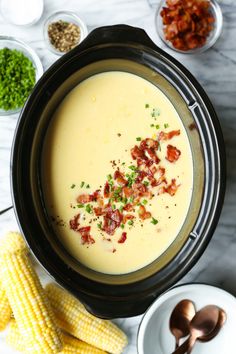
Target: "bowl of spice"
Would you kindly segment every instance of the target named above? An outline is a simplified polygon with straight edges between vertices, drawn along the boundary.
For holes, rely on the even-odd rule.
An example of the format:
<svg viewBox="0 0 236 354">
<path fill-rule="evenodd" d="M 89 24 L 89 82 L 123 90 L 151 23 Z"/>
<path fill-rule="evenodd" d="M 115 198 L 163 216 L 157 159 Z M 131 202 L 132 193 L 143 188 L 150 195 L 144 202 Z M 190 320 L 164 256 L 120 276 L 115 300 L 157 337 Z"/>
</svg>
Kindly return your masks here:
<svg viewBox="0 0 236 354">
<path fill-rule="evenodd" d="M 46 21 L 44 27 L 44 36 L 49 49 L 54 53 L 58 55 L 62 55 L 68 52 L 76 46 L 87 36 L 88 32 L 87 27 L 83 20 L 78 16 L 74 13 L 69 11 L 60 11 L 51 15 Z"/>
<path fill-rule="evenodd" d="M 41 61 L 35 51 L 25 43 L 12 37 L 0 36 L 0 115 L 7 115 L 14 114 L 20 111 L 32 90 L 36 82 L 43 74 L 43 69 Z"/>
<path fill-rule="evenodd" d="M 183 53 L 191 54 L 204 52 L 205 51 L 215 44 L 221 33 L 223 25 L 223 19 L 221 9 L 217 1 L 213 0 L 162 0 L 157 10 L 155 18 L 156 27 L 158 34 L 164 43 L 172 49 L 178 52 Z"/>
</svg>

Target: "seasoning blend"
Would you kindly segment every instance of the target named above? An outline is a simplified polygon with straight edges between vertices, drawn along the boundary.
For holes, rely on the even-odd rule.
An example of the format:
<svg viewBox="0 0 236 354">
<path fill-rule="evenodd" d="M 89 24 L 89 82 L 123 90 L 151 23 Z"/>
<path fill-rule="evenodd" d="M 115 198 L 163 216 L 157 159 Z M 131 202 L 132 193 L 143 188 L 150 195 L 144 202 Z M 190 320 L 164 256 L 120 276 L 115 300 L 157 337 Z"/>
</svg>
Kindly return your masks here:
<svg viewBox="0 0 236 354">
<path fill-rule="evenodd" d="M 1 12 L 4 18 L 9 22 L 16 25 L 23 26 L 28 26 L 36 23 L 40 18 L 43 12 L 44 5 L 44 1 L 42 0 L 1 0 Z"/>
<path fill-rule="evenodd" d="M 78 16 L 71 12 L 57 12 L 48 18 L 45 24 L 44 33 L 45 38 L 48 45 L 49 49 L 55 53 L 55 54 L 62 55 L 72 49 L 82 41 L 86 36 L 88 32 L 86 26 L 82 20 Z"/>
</svg>

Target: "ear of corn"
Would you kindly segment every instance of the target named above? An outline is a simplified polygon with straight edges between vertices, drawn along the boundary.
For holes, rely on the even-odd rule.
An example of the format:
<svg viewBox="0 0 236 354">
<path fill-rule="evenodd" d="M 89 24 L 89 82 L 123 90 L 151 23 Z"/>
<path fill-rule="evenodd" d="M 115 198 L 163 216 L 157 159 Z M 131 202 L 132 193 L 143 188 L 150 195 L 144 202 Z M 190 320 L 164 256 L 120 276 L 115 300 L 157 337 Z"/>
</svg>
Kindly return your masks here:
<svg viewBox="0 0 236 354">
<path fill-rule="evenodd" d="M 78 300 L 66 291 L 55 284 L 48 284 L 46 287 L 46 292 L 57 319 L 58 325 L 66 332 L 81 340 L 110 353 L 115 354 L 120 354 L 123 350 L 127 343 L 127 337 L 116 325 L 109 321 L 97 318 L 90 314 Z"/>
<path fill-rule="evenodd" d="M 1 282 L 0 283 L 0 331 L 4 330 L 9 322 L 10 320 L 12 311 L 4 289 L 3 288 Z"/>
<path fill-rule="evenodd" d="M 39 280 L 30 260 L 27 255 L 27 248 L 20 233 L 8 233 L 0 244 L 0 268 L 2 284 L 5 291 L 21 334 L 30 348 L 30 352 L 50 354 L 54 354 L 63 349 L 60 331 L 56 325 L 53 313 Z"/>
<path fill-rule="evenodd" d="M 69 335 L 65 334 L 63 334 L 63 340 L 64 344 L 65 344 L 62 352 L 59 353 L 63 354 L 105 354 L 105 352 L 75 338 Z M 24 352 L 37 353 L 32 351 L 34 349 L 27 347 L 28 343 L 25 342 L 23 337 L 21 336 L 15 320 L 11 320 L 10 327 L 8 332 L 7 339 L 8 344 L 14 348 L 15 349 L 21 352 Z"/>
</svg>

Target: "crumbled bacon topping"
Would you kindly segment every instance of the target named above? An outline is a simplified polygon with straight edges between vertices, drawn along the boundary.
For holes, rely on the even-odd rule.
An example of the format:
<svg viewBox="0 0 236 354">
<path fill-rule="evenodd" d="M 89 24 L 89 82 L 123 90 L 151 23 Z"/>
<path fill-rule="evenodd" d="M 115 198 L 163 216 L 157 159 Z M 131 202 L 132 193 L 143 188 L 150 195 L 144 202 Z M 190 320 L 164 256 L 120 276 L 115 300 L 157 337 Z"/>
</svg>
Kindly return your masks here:
<svg viewBox="0 0 236 354">
<path fill-rule="evenodd" d="M 109 174 L 102 190 L 102 186 L 91 194 L 80 194 L 76 199 L 78 203 L 85 204 L 84 210 L 96 217 L 96 220 L 100 220 L 98 226 L 101 231 L 111 236 L 115 234 L 116 230 L 121 227 L 124 228 L 126 224 L 133 226 L 133 220 L 137 217 L 134 213 L 138 212 L 138 216 L 142 220 L 150 219 L 152 216 L 151 212 L 146 209 L 145 205 L 156 195 L 163 193 L 167 193 L 172 197 L 180 186 L 176 184 L 176 180 L 172 179 L 170 184 L 167 183 L 164 167 L 160 166 L 160 160 L 157 154 L 160 145 L 160 141 L 166 141 L 180 134 L 180 130 L 174 130 L 166 133 L 162 131 L 158 135 L 157 140 L 149 138 L 141 140 L 139 146 L 135 145 L 131 150 L 131 156 L 134 161 L 134 165 L 129 166 L 130 171 L 123 172 L 117 166 L 113 176 Z M 81 234 L 81 243 L 89 245 L 96 242 L 90 234 L 91 226 L 79 227 L 80 214 L 76 214 L 69 222 L 71 229 Z M 177 161 L 181 153 L 175 146 L 168 145 L 166 159 L 171 162 Z M 123 232 L 117 243 L 124 243 L 127 237 L 127 233 Z M 155 187 L 158 187 L 158 193 L 154 193 Z M 81 209 L 81 205 L 77 206 Z"/>
<path fill-rule="evenodd" d="M 91 227 L 89 226 L 85 226 L 87 227 L 82 227 L 78 229 L 78 231 L 81 235 L 81 243 L 84 244 L 91 244 L 95 243 L 95 241 L 91 235 L 90 236 L 90 231 Z"/>
<path fill-rule="evenodd" d="M 161 131 L 158 135 L 158 140 L 160 141 L 164 141 L 169 140 L 176 136 L 179 136 L 180 134 L 180 130 L 172 130 L 174 131 L 167 132 Z"/>
<path fill-rule="evenodd" d="M 139 217 L 143 220 L 150 218 L 152 217 L 150 216 L 152 216 L 150 212 L 146 211 L 146 210 L 145 206 L 141 205 L 140 204 L 139 211 Z"/>
<path fill-rule="evenodd" d="M 164 29 L 164 34 L 166 39 L 171 42 L 174 47 L 179 50 L 186 51 L 200 47 L 202 47 L 206 42 L 207 38 L 212 30 L 213 26 L 215 20 L 210 10 L 211 2 L 208 0 L 167 0 L 166 3 L 167 6 L 162 8 L 161 13 Z"/>
<path fill-rule="evenodd" d="M 176 148 L 175 146 L 169 145 L 167 147 L 167 154 L 166 159 L 170 162 L 172 163 L 178 160 L 181 154 L 181 151 Z"/>
<path fill-rule="evenodd" d="M 119 240 L 118 239 L 118 243 L 124 243 L 126 241 L 127 237 L 127 233 L 125 232 L 123 232 Z"/>
<path fill-rule="evenodd" d="M 80 215 L 79 213 L 77 214 L 69 221 L 70 229 L 75 230 L 73 231 L 78 231 L 79 225 L 80 225 L 79 221 Z"/>
</svg>

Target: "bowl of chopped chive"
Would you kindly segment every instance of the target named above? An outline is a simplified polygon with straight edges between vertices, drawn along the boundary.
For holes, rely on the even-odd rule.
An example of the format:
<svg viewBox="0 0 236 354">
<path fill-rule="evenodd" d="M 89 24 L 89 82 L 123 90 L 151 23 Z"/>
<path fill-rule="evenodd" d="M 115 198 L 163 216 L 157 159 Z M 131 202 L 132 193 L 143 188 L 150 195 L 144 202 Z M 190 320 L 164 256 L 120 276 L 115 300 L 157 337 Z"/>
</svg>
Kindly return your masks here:
<svg viewBox="0 0 236 354">
<path fill-rule="evenodd" d="M 12 37 L 4 36 L 0 36 L 0 115 L 11 115 L 19 112 L 23 106 L 38 79 L 42 76 L 43 72 L 42 64 L 36 52 L 29 46 L 25 43 Z"/>
<path fill-rule="evenodd" d="M 88 32 L 87 26 L 81 18 L 76 14 L 70 11 L 59 11 L 52 14 L 46 21 L 44 27 L 44 37 L 49 50 L 58 55 L 62 55 L 68 52 L 80 43 L 87 36 Z"/>
</svg>

